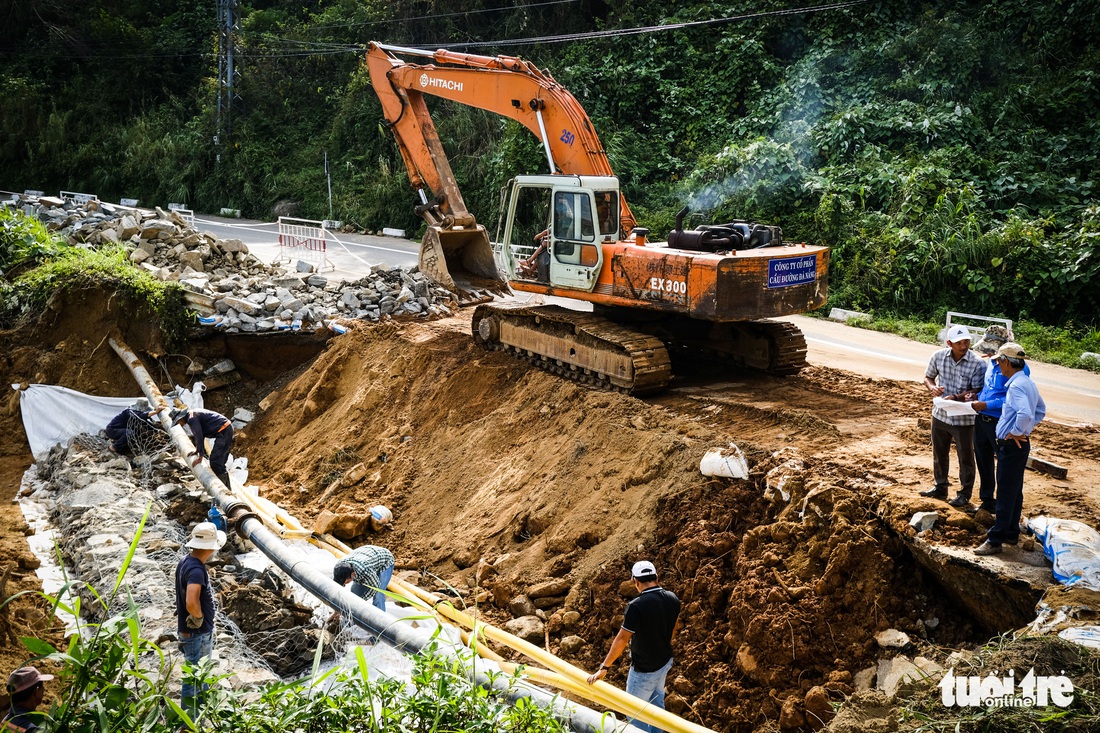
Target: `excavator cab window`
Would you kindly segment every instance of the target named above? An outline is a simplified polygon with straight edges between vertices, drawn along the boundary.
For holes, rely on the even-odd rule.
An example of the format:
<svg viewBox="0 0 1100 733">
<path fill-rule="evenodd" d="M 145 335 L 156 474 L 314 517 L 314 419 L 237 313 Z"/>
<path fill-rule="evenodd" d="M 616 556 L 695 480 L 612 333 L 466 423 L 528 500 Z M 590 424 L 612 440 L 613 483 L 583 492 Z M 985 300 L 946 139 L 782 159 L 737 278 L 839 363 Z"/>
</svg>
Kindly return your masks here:
<svg viewBox="0 0 1100 733">
<path fill-rule="evenodd" d="M 556 191 L 554 197 L 554 220 L 553 229 L 555 239 L 590 242 L 594 240 L 594 220 L 592 212 L 590 197 L 586 194 L 567 191 Z"/>
<path fill-rule="evenodd" d="M 596 200 L 597 220 L 599 224 L 599 234 L 604 241 L 618 238 L 619 232 L 619 213 L 620 207 L 617 191 L 596 191 Z"/>
</svg>

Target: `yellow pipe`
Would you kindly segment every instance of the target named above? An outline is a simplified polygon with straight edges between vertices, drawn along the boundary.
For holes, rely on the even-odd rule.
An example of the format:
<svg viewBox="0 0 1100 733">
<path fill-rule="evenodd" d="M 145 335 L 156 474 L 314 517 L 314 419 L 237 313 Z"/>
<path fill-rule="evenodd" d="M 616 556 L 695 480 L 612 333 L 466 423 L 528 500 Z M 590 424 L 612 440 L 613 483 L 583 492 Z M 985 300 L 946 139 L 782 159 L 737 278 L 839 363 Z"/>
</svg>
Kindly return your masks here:
<svg viewBox="0 0 1100 733">
<path fill-rule="evenodd" d="M 419 600 L 442 621 L 449 620 L 466 627 L 473 632 L 459 630 L 463 640 L 469 647 L 474 638 L 479 654 L 500 664 L 502 669 L 510 673 L 518 668 L 516 664 L 507 662 L 484 642 L 490 639 L 522 653 L 551 669 L 547 670 L 526 666 L 524 673 L 537 681 L 572 693 L 583 699 L 599 703 L 624 715 L 658 727 L 671 733 L 714 733 L 710 729 L 692 723 L 664 710 L 652 706 L 603 681 L 588 685 L 586 672 L 505 631 L 478 621 L 472 616 L 457 609 L 449 599 L 443 599 L 409 583 L 392 578 L 386 590 Z M 264 498 L 241 490 L 242 499 L 269 519 L 274 515 L 273 529 L 285 538 L 305 539 L 339 557 L 352 551 L 345 544 L 329 535 L 318 536 L 307 530 L 293 515 Z"/>
<path fill-rule="evenodd" d="M 514 674 L 518 672 L 536 682 L 572 693 L 582 698 L 615 710 L 628 718 L 632 718 L 668 731 L 690 730 L 694 729 L 709 730 L 696 725 L 662 709 L 658 708 L 630 695 L 626 695 L 628 705 L 623 709 L 618 706 L 619 695 L 607 693 L 624 693 L 617 688 L 601 680 L 589 686 L 587 682 L 579 683 L 558 673 L 535 667 L 523 666 L 508 662 L 503 662 L 499 665 L 506 674 Z"/>
<path fill-rule="evenodd" d="M 544 665 L 576 685 L 576 694 L 587 699 L 592 699 L 592 688 L 599 686 L 601 692 L 615 703 L 607 705 L 625 715 L 644 720 L 643 714 L 662 719 L 660 723 L 650 723 L 672 733 L 713 733 L 710 729 L 697 725 L 665 711 L 655 708 L 638 711 L 638 699 L 615 687 L 600 681 L 589 687 L 586 672 L 554 656 L 542 649 L 498 628 L 475 621 L 470 615 L 457 610 L 450 602 L 435 597 L 423 590 L 399 580 L 391 580 L 391 586 L 395 585 L 402 592 L 414 595 L 433 604 L 433 608 L 441 615 L 448 617 L 469 628 L 474 628 L 483 633 L 485 637 L 520 652 Z"/>
</svg>

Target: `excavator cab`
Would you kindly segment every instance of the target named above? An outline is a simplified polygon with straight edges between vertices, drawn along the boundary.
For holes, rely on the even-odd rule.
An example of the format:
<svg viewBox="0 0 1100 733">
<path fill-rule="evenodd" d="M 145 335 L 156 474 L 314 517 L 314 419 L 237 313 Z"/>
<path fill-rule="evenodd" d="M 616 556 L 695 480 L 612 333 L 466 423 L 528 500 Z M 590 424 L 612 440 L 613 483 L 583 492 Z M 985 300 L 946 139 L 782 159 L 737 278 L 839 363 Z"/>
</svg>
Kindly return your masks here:
<svg viewBox="0 0 1100 733">
<path fill-rule="evenodd" d="M 618 199 L 617 180 L 611 177 L 553 176 L 520 176 L 512 181 L 502 253 L 504 268 L 512 279 L 534 281 L 566 289 L 590 292 L 595 286 L 604 258 L 601 242 L 614 236 L 618 229 L 617 209 L 612 215 L 599 209 Z M 601 184 L 599 193 L 591 187 L 593 183 Z"/>
</svg>

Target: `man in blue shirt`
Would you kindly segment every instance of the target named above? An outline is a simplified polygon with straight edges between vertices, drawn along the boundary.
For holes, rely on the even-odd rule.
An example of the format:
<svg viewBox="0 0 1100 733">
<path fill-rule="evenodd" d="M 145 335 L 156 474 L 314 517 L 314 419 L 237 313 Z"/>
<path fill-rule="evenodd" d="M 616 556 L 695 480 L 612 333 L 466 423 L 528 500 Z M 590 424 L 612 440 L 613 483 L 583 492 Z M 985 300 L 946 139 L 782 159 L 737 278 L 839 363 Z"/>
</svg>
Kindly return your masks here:
<svg viewBox="0 0 1100 733">
<path fill-rule="evenodd" d="M 227 465 L 228 458 L 234 442 L 234 431 L 231 421 L 225 416 L 213 411 L 202 409 L 177 409 L 170 412 L 170 422 L 179 425 L 185 424 L 190 428 L 197 454 L 192 460 L 192 467 L 196 466 L 207 455 L 205 441 L 207 437 L 211 438 L 214 444 L 209 454 L 209 464 L 211 470 L 227 488 L 231 488 Z"/>
<path fill-rule="evenodd" d="M 1007 380 L 995 358 L 990 358 L 986 366 L 984 386 L 972 406 L 978 414 L 975 426 L 974 448 L 979 484 L 980 508 L 992 514 L 996 512 L 996 488 L 995 457 L 997 453 L 996 425 L 1000 417 L 1007 388 Z M 984 356 L 993 357 L 1002 345 L 1011 340 L 1011 334 L 1005 327 L 994 325 L 987 329 L 982 340 L 974 348 Z M 965 501 L 953 500 L 949 504 L 959 507 L 969 507 L 969 496 Z M 1030 369 L 1025 363 L 1024 373 L 1030 376 Z"/>
<path fill-rule="evenodd" d="M 973 551 L 978 555 L 990 555 L 1002 552 L 1004 544 L 1017 544 L 1020 532 L 1019 523 L 1022 512 L 1023 480 L 1030 449 L 1029 435 L 1047 414 L 1045 404 L 1035 385 L 1025 373 L 1025 352 L 1018 344 L 1008 341 L 998 350 L 996 358 L 1002 372 L 1007 378 L 1007 389 L 1002 408 L 1002 414 L 996 428 L 996 437 L 998 445 L 996 507 L 996 521 L 988 532 L 986 540 Z"/>
</svg>

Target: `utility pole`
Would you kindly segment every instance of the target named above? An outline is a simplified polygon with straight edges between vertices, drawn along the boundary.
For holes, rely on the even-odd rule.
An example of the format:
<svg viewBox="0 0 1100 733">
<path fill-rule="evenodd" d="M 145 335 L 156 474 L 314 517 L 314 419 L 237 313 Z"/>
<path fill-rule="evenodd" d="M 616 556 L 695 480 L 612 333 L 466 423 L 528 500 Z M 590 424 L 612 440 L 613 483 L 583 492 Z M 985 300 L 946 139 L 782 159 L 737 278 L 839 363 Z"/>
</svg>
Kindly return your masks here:
<svg viewBox="0 0 1100 733">
<path fill-rule="evenodd" d="M 324 152 L 324 168 L 327 182 L 329 210 L 329 220 L 333 219 L 332 197 L 331 188 L 331 178 L 327 156 L 327 149 Z"/>
<path fill-rule="evenodd" d="M 236 94 L 234 90 L 237 80 L 238 73 L 235 63 L 235 34 L 239 30 L 237 11 L 239 7 L 239 0 L 216 0 L 216 9 L 218 32 L 218 90 L 215 145 L 228 144 L 233 134 L 232 114 Z M 217 158 L 220 162 L 220 152 Z"/>
</svg>

